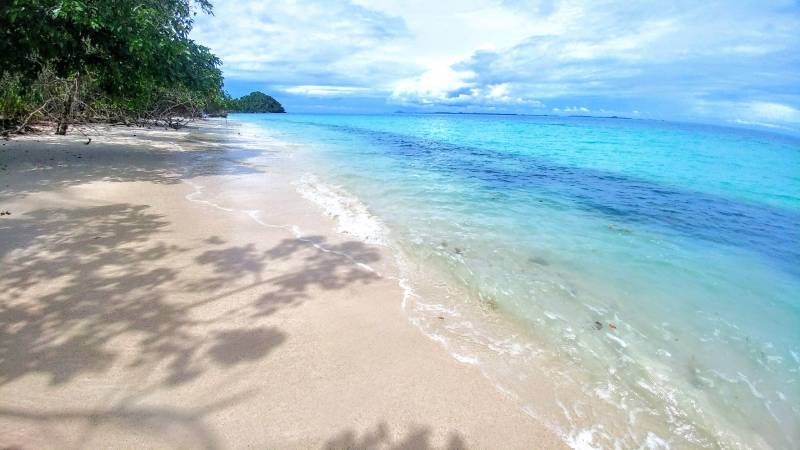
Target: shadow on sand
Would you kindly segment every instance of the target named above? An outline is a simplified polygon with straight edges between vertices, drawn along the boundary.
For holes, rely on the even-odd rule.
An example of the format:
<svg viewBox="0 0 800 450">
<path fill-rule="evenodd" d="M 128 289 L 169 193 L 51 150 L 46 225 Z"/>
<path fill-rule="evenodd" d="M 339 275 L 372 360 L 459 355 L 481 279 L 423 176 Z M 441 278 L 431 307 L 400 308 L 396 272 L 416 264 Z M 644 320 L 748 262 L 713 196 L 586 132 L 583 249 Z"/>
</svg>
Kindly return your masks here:
<svg viewBox="0 0 800 450">
<path fill-rule="evenodd" d="M 259 170 L 247 164 L 244 159 L 254 156 L 262 156 L 268 152 L 253 149 L 249 150 L 235 147 L 222 131 L 215 133 L 190 133 L 184 136 L 168 133 L 164 136 L 136 135 L 136 129 L 132 129 L 121 136 L 115 134 L 114 141 L 88 145 L 75 140 L 77 136 L 55 141 L 51 136 L 42 136 L 43 146 L 36 140 L 12 142 L 16 147 L 0 149 L 0 182 L 0 196 L 0 200 L 22 197 L 31 193 L 56 190 L 95 181 L 128 182 L 142 181 L 163 184 L 176 184 L 186 179 L 210 175 L 230 175 L 258 173 Z"/>
<path fill-rule="evenodd" d="M 176 244 L 168 236 L 172 223 L 146 205 L 122 203 L 94 207 L 41 209 L 0 219 L 0 389 L 33 376 L 56 388 L 91 379 L 114 385 L 122 370 L 135 380 L 135 388 L 119 387 L 126 396 L 84 407 L 37 407 L 26 401 L 0 397 L 0 423 L 32 423 L 38 430 L 79 424 L 78 448 L 110 427 L 127 436 L 146 434 L 174 447 L 215 449 L 227 446 L 208 423 L 208 416 L 249 400 L 259 387 L 242 385 L 240 390 L 206 401 L 199 400 L 178 406 L 148 405 L 150 396 L 191 383 L 212 369 L 217 383 L 229 383 L 250 364 L 264 360 L 291 337 L 278 327 L 261 323 L 267 316 L 310 300 L 314 291 L 337 290 L 378 280 L 378 275 L 357 264 L 379 261 L 380 255 L 360 242 L 328 243 L 323 235 L 283 240 L 270 249 L 251 243 L 234 245 L 215 235 L 192 244 Z M 18 153 L 0 152 L 0 175 L 12 175 L 0 183 L 0 201 L 96 181 L 140 181 L 171 185 L 195 176 L 254 173 L 254 168 L 222 154 L 228 139 L 190 132 L 188 138 L 197 149 L 185 152 L 123 144 L 97 146 L 67 145 L 23 146 Z M 415 426 L 401 436 L 393 435 L 384 422 L 361 434 L 349 429 L 329 438 L 323 448 L 356 448 L 431 449 L 431 427 Z M 467 448 L 459 434 L 451 433 L 446 449 Z M 27 448 L 26 442 L 11 441 L 0 437 L 0 448 Z M 149 137 L 153 143 L 168 145 L 175 137 Z M 51 444 L 57 447 L 65 444 L 53 436 Z M 234 156 L 248 156 L 247 149 Z M 29 181 L 26 172 L 36 172 Z M 146 373 L 146 381 L 135 378 Z"/>
<path fill-rule="evenodd" d="M 389 450 L 404 450 L 408 449 L 419 450 L 431 450 L 435 449 L 450 450 L 462 450 L 468 448 L 462 436 L 456 432 L 450 432 L 446 445 L 442 447 L 434 446 L 431 442 L 432 428 L 425 426 L 417 425 L 411 427 L 403 436 L 393 436 L 388 425 L 382 421 L 372 429 L 359 434 L 352 430 L 346 430 L 329 439 L 323 448 L 327 450 L 358 449 L 373 449 L 377 448 Z"/>
<path fill-rule="evenodd" d="M 220 237 L 211 237 L 190 248 L 169 242 L 169 221 L 145 205 L 115 204 L 106 206 L 66 209 L 43 209 L 0 220 L 0 387 L 30 376 L 44 377 L 52 387 L 91 378 L 118 377 L 120 372 L 147 373 L 147 382 L 138 383 L 135 394 L 142 397 L 190 382 L 213 368 L 216 374 L 268 358 L 272 351 L 290 338 L 281 328 L 258 323 L 260 318 L 310 299 L 309 289 L 336 290 L 355 283 L 370 283 L 378 276 L 357 266 L 351 258 L 366 262 L 379 260 L 379 254 L 357 242 L 327 244 L 322 236 L 305 240 L 287 239 L 272 248 L 258 249 L 255 244 L 231 245 Z M 48 424 L 84 420 L 86 435 L 107 424 L 135 431 L 144 428 L 155 434 L 192 436 L 192 447 L 216 448 L 218 439 L 202 419 L 209 413 L 236 404 L 248 395 L 243 393 L 196 408 L 144 407 L 133 401 L 115 401 L 93 409 L 27 409 L 0 398 L 0 417 Z M 293 258 L 291 270 L 270 271 L 271 264 Z"/>
</svg>

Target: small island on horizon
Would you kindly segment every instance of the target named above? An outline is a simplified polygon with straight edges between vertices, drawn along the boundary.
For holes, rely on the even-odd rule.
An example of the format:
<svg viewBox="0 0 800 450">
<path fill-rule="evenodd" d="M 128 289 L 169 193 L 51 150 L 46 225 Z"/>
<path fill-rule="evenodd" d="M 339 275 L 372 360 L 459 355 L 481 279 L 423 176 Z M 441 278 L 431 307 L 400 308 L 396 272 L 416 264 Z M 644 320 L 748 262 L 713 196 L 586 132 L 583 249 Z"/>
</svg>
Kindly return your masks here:
<svg viewBox="0 0 800 450">
<path fill-rule="evenodd" d="M 227 113 L 284 113 L 286 112 L 281 103 L 271 96 L 259 91 L 254 91 L 249 94 L 235 99 L 230 97 L 226 92 L 221 101 L 212 103 L 207 106 L 205 112 L 208 117 L 227 117 Z"/>
<path fill-rule="evenodd" d="M 285 113 L 285 110 L 281 103 L 271 96 L 259 91 L 254 91 L 247 95 L 231 101 L 229 112 L 244 113 Z"/>
</svg>

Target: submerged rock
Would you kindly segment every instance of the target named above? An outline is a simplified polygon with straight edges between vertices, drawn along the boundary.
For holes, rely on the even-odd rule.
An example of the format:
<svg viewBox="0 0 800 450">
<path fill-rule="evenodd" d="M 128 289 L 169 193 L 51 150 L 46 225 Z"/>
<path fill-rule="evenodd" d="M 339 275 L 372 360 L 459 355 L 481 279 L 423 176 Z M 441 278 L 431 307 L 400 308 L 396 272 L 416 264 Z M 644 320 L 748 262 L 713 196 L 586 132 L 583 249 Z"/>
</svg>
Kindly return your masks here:
<svg viewBox="0 0 800 450">
<path fill-rule="evenodd" d="M 496 299 L 492 297 L 481 297 L 481 302 L 484 307 L 492 311 L 496 311 L 499 307 L 499 305 Z"/>
<path fill-rule="evenodd" d="M 549 266 L 549 262 L 543 258 L 539 257 L 531 257 L 530 259 L 529 257 L 529 262 L 542 266 Z"/>
</svg>

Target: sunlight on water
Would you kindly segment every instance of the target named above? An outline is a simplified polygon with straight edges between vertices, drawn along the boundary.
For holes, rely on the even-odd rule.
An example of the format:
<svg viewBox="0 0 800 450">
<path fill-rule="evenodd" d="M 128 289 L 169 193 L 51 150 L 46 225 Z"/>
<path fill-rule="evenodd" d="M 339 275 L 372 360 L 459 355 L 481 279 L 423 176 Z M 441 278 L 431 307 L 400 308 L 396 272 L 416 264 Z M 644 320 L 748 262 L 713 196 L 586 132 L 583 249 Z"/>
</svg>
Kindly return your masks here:
<svg viewBox="0 0 800 450">
<path fill-rule="evenodd" d="M 412 320 L 465 363 L 476 364 L 530 414 L 557 429 L 572 446 L 587 448 L 792 448 L 800 439 L 800 142 L 794 138 L 732 129 L 642 121 L 575 118 L 396 114 L 380 116 L 316 115 L 236 115 L 236 120 L 259 125 L 280 140 L 300 144 L 296 155 L 316 178 L 305 178 L 303 189 L 317 196 L 353 195 L 336 208 L 355 208 L 358 230 L 370 230 L 367 209 L 389 229 L 415 293 L 407 309 Z"/>
</svg>

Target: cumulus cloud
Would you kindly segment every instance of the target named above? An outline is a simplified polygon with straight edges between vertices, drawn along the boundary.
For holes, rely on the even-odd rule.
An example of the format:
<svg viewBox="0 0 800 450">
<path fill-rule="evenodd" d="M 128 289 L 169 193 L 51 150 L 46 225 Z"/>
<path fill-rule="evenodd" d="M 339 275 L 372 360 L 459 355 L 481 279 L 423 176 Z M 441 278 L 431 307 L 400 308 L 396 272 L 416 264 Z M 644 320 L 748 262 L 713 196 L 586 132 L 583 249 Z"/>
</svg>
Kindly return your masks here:
<svg viewBox="0 0 800 450">
<path fill-rule="evenodd" d="M 422 103 L 439 103 L 451 101 L 464 94 L 468 94 L 471 84 L 470 80 L 475 77 L 475 73 L 468 71 L 457 71 L 448 66 L 440 66 L 427 71 L 418 77 L 401 81 L 397 83 L 394 89 L 393 96 L 402 102 L 418 101 Z"/>
<path fill-rule="evenodd" d="M 480 105 L 485 106 L 492 106 L 513 104 L 520 105 L 525 104 L 534 107 L 543 107 L 542 103 L 534 99 L 528 99 L 515 95 L 511 83 L 501 83 L 481 85 L 477 82 L 477 74 L 472 71 L 456 70 L 448 66 L 440 66 L 427 71 L 418 77 L 399 81 L 395 86 L 391 97 L 393 101 L 402 104 L 468 106 Z"/>
<path fill-rule="evenodd" d="M 199 19 L 195 36 L 224 59 L 227 79 L 250 81 L 297 96 L 321 98 L 366 96 L 383 99 L 387 109 L 393 103 L 409 107 L 497 107 L 520 112 L 560 111 L 566 113 L 609 113 L 667 118 L 695 118 L 713 120 L 751 120 L 794 125 L 800 98 L 800 6 L 791 0 L 775 0 L 731 2 L 723 0 L 625 3 L 597 0 L 442 0 L 438 2 L 419 0 L 239 1 L 221 0 L 215 3 L 216 17 Z"/>
<path fill-rule="evenodd" d="M 214 2 L 214 17 L 199 17 L 192 36 L 211 48 L 223 60 L 226 77 L 285 87 L 308 85 L 332 85 L 358 87 L 376 87 L 396 74 L 410 73 L 410 68 L 391 57 L 391 43 L 408 35 L 403 19 L 355 4 L 345 0 L 300 2 L 273 0 L 219 0 Z"/>
<path fill-rule="evenodd" d="M 571 114 L 582 113 L 584 114 L 592 112 L 589 108 L 583 106 L 577 107 L 579 106 L 571 106 L 564 108 L 559 108 L 557 107 L 552 109 L 552 112 L 559 114 L 562 113 Z M 603 113 L 607 113 L 608 111 L 601 109 L 600 112 Z"/>
<path fill-rule="evenodd" d="M 287 93 L 314 96 L 331 96 L 356 95 L 369 92 L 369 88 L 346 86 L 333 86 L 311 85 L 300 85 L 284 88 L 283 91 Z"/>
<path fill-rule="evenodd" d="M 635 105 L 637 98 L 650 103 L 657 99 L 682 113 L 690 109 L 694 102 L 736 96 L 768 98 L 776 92 L 798 94 L 791 85 L 798 80 L 800 40 L 792 30 L 800 29 L 800 16 L 787 13 L 785 4 L 771 10 L 759 5 L 741 6 L 707 2 L 659 8 L 620 9 L 599 3 L 571 13 L 572 19 L 561 21 L 561 33 L 531 36 L 512 48 L 489 51 L 478 51 L 453 66 L 459 70 L 476 72 L 476 85 L 512 83 L 521 91 L 552 103 L 571 99 L 593 97 L 613 109 L 621 99 Z"/>
</svg>

